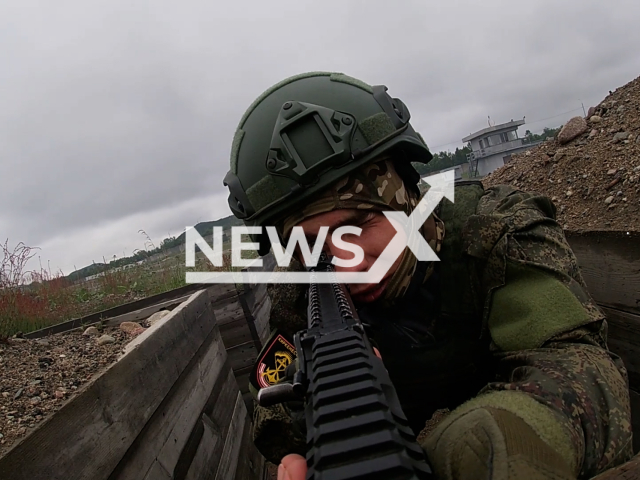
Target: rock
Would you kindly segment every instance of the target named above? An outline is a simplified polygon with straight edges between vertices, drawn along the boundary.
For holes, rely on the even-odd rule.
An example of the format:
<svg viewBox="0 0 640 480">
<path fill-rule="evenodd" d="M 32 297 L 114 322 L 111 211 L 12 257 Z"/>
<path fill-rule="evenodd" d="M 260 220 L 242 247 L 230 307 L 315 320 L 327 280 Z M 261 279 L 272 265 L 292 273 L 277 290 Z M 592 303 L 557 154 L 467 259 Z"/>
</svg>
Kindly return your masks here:
<svg viewBox="0 0 640 480">
<path fill-rule="evenodd" d="M 613 142 L 614 144 L 627 139 L 629 135 L 629 133 L 627 132 L 619 132 L 615 134 L 612 140 L 612 144 Z"/>
<path fill-rule="evenodd" d="M 592 117 L 594 115 L 596 108 L 592 106 L 591 108 L 590 106 L 587 112 L 587 118 Z"/>
<path fill-rule="evenodd" d="M 589 134 L 589 138 L 594 138 L 598 133 L 597 129 L 592 129 L 590 133 Z"/>
<path fill-rule="evenodd" d="M 110 344 L 115 342 L 115 338 L 109 335 L 105 335 L 107 334 L 103 335 L 97 339 L 97 344 L 100 345 Z"/>
<path fill-rule="evenodd" d="M 573 194 L 574 193 L 570 190 L 569 189 L 566 193 L 567 198 L 568 197 L 571 197 Z"/>
<path fill-rule="evenodd" d="M 569 142 L 577 137 L 586 131 L 588 127 L 585 119 L 579 116 L 571 119 L 564 125 L 558 135 L 557 139 L 560 144 L 563 145 Z"/>
<path fill-rule="evenodd" d="M 62 399 L 66 396 L 65 395 L 66 392 L 58 390 L 57 389 L 54 393 L 55 398 L 58 399 Z"/>
<path fill-rule="evenodd" d="M 30 398 L 30 403 L 33 405 L 39 404 L 42 400 L 41 397 L 37 396 Z"/>
<path fill-rule="evenodd" d="M 607 197 L 604 201 L 604 203 L 608 205 L 612 203 L 614 199 L 614 197 L 612 196 Z"/>
<path fill-rule="evenodd" d="M 611 169 L 607 171 L 607 175 L 612 176 L 610 175 L 615 175 L 617 173 L 617 169 Z"/>
<path fill-rule="evenodd" d="M 158 312 L 157 312 L 152 315 L 147 319 L 147 323 L 151 326 L 153 325 L 170 313 L 168 310 L 162 310 Z"/>
<path fill-rule="evenodd" d="M 595 124 L 603 122 L 601 117 L 597 115 L 594 115 L 589 118 L 589 122 Z"/>
<path fill-rule="evenodd" d="M 119 329 L 128 334 L 134 334 L 135 331 L 136 333 L 135 334 L 142 333 L 139 331 L 144 331 L 143 327 L 139 324 L 134 322 L 124 322 L 122 323 L 121 323 Z"/>
<path fill-rule="evenodd" d="M 13 399 L 16 400 L 22 395 L 23 391 L 22 387 L 21 389 L 18 390 L 14 396 Z"/>
<path fill-rule="evenodd" d="M 616 178 L 615 178 L 604 188 L 607 190 L 608 190 L 613 187 L 617 185 L 620 181 L 620 177 Z"/>
<path fill-rule="evenodd" d="M 83 336 L 90 336 L 99 335 L 100 333 L 98 329 L 94 326 L 90 326 L 83 332 Z"/>
<path fill-rule="evenodd" d="M 41 346 L 50 346 L 50 342 L 46 339 L 37 339 L 35 343 Z"/>
<path fill-rule="evenodd" d="M 557 162 L 561 159 L 566 155 L 564 152 L 557 152 L 552 159 L 552 161 Z"/>
</svg>

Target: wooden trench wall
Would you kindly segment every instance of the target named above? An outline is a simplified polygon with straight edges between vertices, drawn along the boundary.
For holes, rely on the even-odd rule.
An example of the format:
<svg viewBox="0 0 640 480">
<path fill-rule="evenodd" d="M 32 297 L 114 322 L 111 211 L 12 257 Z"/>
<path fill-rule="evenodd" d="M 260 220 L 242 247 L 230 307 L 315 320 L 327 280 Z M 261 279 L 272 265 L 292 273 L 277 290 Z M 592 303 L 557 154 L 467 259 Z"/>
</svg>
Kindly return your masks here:
<svg viewBox="0 0 640 480">
<path fill-rule="evenodd" d="M 0 458 L 0 479 L 23 480 L 197 480 L 250 480 L 263 478 L 265 471 L 263 458 L 254 447 L 251 436 L 251 402 L 248 390 L 248 375 L 262 340 L 268 337 L 268 303 L 266 287 L 240 290 L 234 285 L 220 284 L 198 291 L 126 346 L 122 357 L 83 388 L 80 392 Z"/>
<path fill-rule="evenodd" d="M 608 326 L 608 344 L 610 351 L 620 356 L 624 362 L 629 376 L 632 417 L 632 425 L 634 433 L 634 452 L 640 452 L 640 232 L 596 232 L 574 233 L 568 232 L 566 236 L 577 258 L 584 279 L 591 295 L 606 315 Z"/>
<path fill-rule="evenodd" d="M 245 480 L 262 479 L 265 475 L 264 459 L 254 447 L 251 438 L 251 418 L 252 402 L 248 387 L 249 374 L 259 351 L 270 334 L 268 325 L 270 304 L 265 285 L 236 286 L 220 284 L 198 291 L 130 343 L 123 356 L 0 458 L 0 479 L 25 480 L 171 480 Z M 577 257 L 590 293 L 606 314 L 609 325 L 609 348 L 624 360 L 629 376 L 635 451 L 640 450 L 640 234 L 593 232 L 581 234 L 568 232 L 567 237 Z M 273 270 L 273 257 L 265 257 L 263 270 Z"/>
</svg>

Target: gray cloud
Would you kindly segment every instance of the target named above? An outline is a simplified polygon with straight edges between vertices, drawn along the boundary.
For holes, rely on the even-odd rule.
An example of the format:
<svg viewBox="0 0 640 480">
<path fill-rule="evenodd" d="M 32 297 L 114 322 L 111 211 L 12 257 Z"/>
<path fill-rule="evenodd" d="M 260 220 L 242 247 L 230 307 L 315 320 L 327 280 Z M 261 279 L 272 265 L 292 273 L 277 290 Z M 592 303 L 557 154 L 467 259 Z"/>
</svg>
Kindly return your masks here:
<svg viewBox="0 0 640 480">
<path fill-rule="evenodd" d="M 251 101 L 270 85 L 287 76 L 309 70 L 339 70 L 372 83 L 384 83 L 411 108 L 413 123 L 433 149 L 456 149 L 462 137 L 487 125 L 487 116 L 498 123 L 525 116 L 532 132 L 563 122 L 601 100 L 608 92 L 640 75 L 640 56 L 632 46 L 640 44 L 640 31 L 636 27 L 640 6 L 634 0 L 620 0 L 614 4 L 591 0 L 516 2 L 503 0 L 431 2 L 405 1 L 392 10 L 388 1 L 251 1 L 220 6 L 198 0 L 179 3 L 113 0 L 96 2 L 69 1 L 63 4 L 25 0 L 0 5 L 0 191 L 0 236 L 42 247 L 41 256 L 66 271 L 106 256 L 128 254 L 145 243 L 137 232 L 142 227 L 158 242 L 170 232 L 177 234 L 185 226 L 228 214 L 222 180 L 227 169 L 231 139 L 238 120 Z"/>
</svg>

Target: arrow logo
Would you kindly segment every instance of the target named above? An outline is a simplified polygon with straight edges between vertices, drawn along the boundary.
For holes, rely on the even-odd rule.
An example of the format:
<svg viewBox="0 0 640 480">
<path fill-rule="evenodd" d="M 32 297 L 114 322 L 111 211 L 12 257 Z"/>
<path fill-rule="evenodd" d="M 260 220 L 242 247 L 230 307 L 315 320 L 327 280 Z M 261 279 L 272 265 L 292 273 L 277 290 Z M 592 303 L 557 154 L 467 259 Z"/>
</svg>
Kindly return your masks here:
<svg viewBox="0 0 640 480">
<path fill-rule="evenodd" d="M 454 171 L 450 170 L 421 179 L 429 188 L 411 214 L 407 216 L 404 212 L 390 211 L 383 212 L 396 230 L 395 235 L 369 270 L 365 272 L 314 272 L 314 283 L 341 283 L 354 284 L 359 283 L 370 284 L 379 283 L 405 249 L 409 248 L 419 261 L 440 261 L 419 231 L 424 223 L 442 200 L 446 198 L 453 203 L 455 178 Z M 307 284 L 311 283 L 311 272 L 276 272 L 244 271 L 242 272 L 186 272 L 186 283 L 302 283 Z M 286 260 L 286 264 L 281 266 L 288 266 L 291 256 L 292 248 L 287 248 L 288 252 L 284 252 L 281 244 L 273 248 L 278 260 Z M 321 250 L 314 248 L 314 253 L 310 255 L 317 262 Z M 262 267 L 262 259 L 257 259 L 253 266 Z M 187 245 L 187 256 L 189 257 L 189 245 Z M 195 242 L 191 247 L 195 250 Z"/>
</svg>

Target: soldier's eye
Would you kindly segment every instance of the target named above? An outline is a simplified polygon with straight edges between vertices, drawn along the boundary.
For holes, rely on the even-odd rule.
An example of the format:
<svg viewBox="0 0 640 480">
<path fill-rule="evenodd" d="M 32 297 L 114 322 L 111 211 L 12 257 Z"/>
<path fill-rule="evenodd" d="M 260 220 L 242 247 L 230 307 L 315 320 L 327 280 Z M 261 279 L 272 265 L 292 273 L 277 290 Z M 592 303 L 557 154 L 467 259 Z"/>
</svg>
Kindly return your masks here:
<svg viewBox="0 0 640 480">
<path fill-rule="evenodd" d="M 361 219 L 362 220 L 355 225 L 358 226 L 362 226 L 368 223 L 369 223 L 376 218 L 376 217 L 375 213 L 371 212 Z"/>
</svg>

